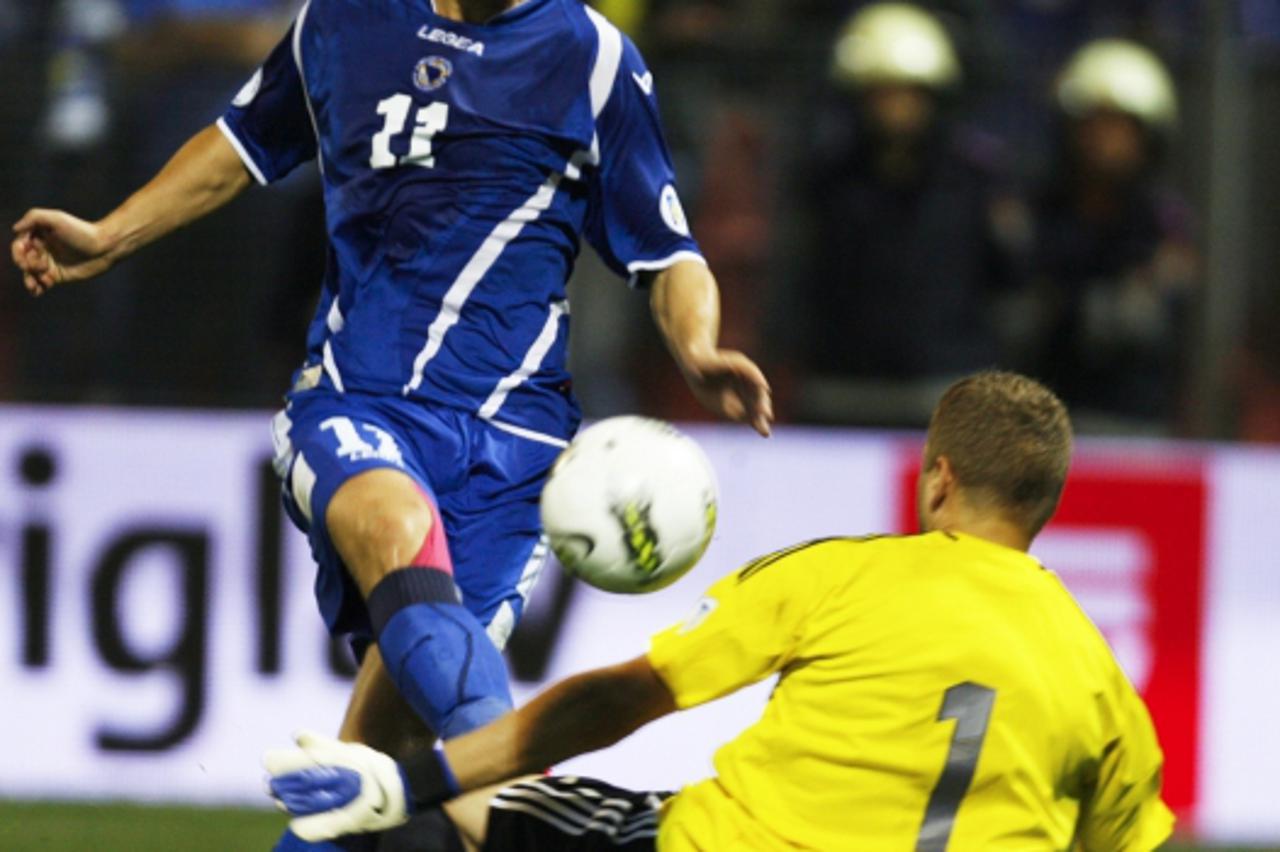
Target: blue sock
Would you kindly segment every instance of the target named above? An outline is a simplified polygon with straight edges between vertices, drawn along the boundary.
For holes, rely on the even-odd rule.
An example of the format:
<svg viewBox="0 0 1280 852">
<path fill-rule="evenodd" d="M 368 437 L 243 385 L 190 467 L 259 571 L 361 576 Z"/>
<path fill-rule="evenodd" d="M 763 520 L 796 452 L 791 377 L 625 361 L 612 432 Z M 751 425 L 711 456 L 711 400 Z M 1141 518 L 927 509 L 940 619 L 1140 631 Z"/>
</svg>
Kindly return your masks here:
<svg viewBox="0 0 1280 852">
<path fill-rule="evenodd" d="M 474 616 L 458 602 L 458 591 L 450 575 L 437 569 L 414 567 L 389 572 L 374 588 L 367 601 L 371 621 L 386 669 L 403 697 L 434 732 L 447 739 L 482 726 L 507 713 L 512 707 L 506 668 L 501 655 Z"/>
<path fill-rule="evenodd" d="M 378 840 L 378 835 L 354 835 L 329 841 L 314 843 L 308 842 L 299 838 L 287 829 L 278 842 L 273 848 L 273 852 L 373 852 L 376 848 Z"/>
</svg>

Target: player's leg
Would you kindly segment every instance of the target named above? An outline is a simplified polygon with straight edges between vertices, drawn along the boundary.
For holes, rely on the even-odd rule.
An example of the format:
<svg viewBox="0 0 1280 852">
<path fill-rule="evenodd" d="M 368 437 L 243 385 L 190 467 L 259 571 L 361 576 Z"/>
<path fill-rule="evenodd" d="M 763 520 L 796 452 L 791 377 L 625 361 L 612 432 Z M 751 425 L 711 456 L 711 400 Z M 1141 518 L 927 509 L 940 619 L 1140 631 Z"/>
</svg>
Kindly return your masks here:
<svg viewBox="0 0 1280 852">
<path fill-rule="evenodd" d="M 369 648 L 362 659 L 348 706 L 339 733 L 339 738 L 345 741 L 362 743 L 396 757 L 403 756 L 419 748 L 433 746 L 436 736 L 408 705 L 386 672 L 379 649 L 376 645 Z"/>
<path fill-rule="evenodd" d="M 531 776 L 466 795 L 445 806 L 470 852 L 485 850 L 525 850 L 529 852 L 655 852 L 662 802 L 671 794 L 629 791 L 588 778 Z"/>
<path fill-rule="evenodd" d="M 485 845 L 491 802 L 498 793 L 513 784 L 536 779 L 541 776 L 531 775 L 493 785 L 470 792 L 451 801 L 444 805 L 444 812 L 455 827 L 466 852 L 480 852 Z"/>
<path fill-rule="evenodd" d="M 284 481 L 286 507 L 295 524 L 307 534 L 317 563 L 316 597 L 328 629 L 373 640 L 369 613 L 361 592 L 371 593 L 385 576 L 406 570 L 438 572 L 444 576 L 426 584 L 439 592 L 450 584 L 448 552 L 425 478 L 407 462 L 400 448 L 407 443 L 385 415 L 367 402 L 319 390 L 295 395 L 288 410 L 275 420 L 276 466 Z M 443 655 L 454 666 L 398 665 L 401 682 L 426 669 L 428 686 L 418 685 L 417 694 L 434 693 L 435 701 L 418 701 L 414 714 L 445 731 L 444 717 L 458 702 L 459 663 L 467 663 L 468 682 L 474 687 L 479 674 L 486 687 L 463 715 L 471 727 L 488 721 L 510 707 L 505 668 L 497 651 L 482 643 L 474 661 L 456 653 Z M 375 504 L 374 522 L 347 524 L 345 546 L 365 567 L 360 586 L 326 528 L 330 505 L 342 489 L 365 474 L 392 473 L 391 495 Z M 456 590 L 438 607 L 454 615 L 436 642 L 417 643 L 400 628 L 390 657 L 395 658 L 432 646 L 476 645 L 483 632 L 457 605 Z M 353 693 L 352 704 L 362 722 L 353 721 L 347 730 L 362 729 L 362 735 L 385 737 L 389 745 L 399 734 L 390 728 L 378 732 L 372 718 L 384 701 L 385 684 L 367 675 Z M 369 838 L 351 838 L 331 844 L 309 845 L 286 833 L 277 850 L 367 850 Z M 357 486 L 348 491 L 347 509 L 340 508 L 337 517 L 349 519 L 362 508 L 361 493 L 373 490 Z M 415 608 L 422 600 L 411 595 L 390 596 L 383 611 Z M 438 441 L 447 444 L 439 455 L 448 455 L 448 430 L 438 430 Z M 363 485 L 371 485 L 384 477 L 378 476 Z M 453 458 L 465 455 L 454 447 Z"/>
<path fill-rule="evenodd" d="M 377 645 L 368 648 L 361 661 L 346 712 L 339 733 L 340 740 L 362 743 L 395 756 L 402 756 L 419 747 L 431 747 L 436 737 L 406 703 L 385 672 Z M 327 843 L 313 843 L 302 840 L 287 831 L 275 847 L 275 852 L 372 852 L 382 849 L 383 838 L 372 835 L 341 838 Z"/>
<path fill-rule="evenodd" d="M 463 606 L 454 578 L 440 515 L 432 499 L 414 478 L 395 468 L 375 468 L 351 478 L 336 490 L 325 511 L 325 528 L 365 601 L 372 629 L 388 676 L 405 700 L 428 726 L 448 738 L 489 722 L 511 709 L 505 662 L 474 615 Z"/>
<path fill-rule="evenodd" d="M 541 481 L 560 450 L 559 446 L 527 442 L 481 423 L 465 454 L 449 455 L 432 451 L 432 446 L 415 445 L 415 456 L 427 469 L 430 480 L 442 483 L 441 509 L 449 532 L 449 546 L 457 583 L 464 594 L 464 604 L 485 628 L 488 638 L 498 649 L 503 647 L 522 612 L 524 600 L 546 560 L 547 546 L 542 539 L 537 509 Z M 383 836 L 378 852 L 458 852 L 462 841 L 440 811 L 434 810 Z M 474 432 L 476 424 L 470 416 L 458 414 L 456 427 L 443 415 L 451 434 Z M 387 694 L 388 702 L 363 714 L 376 726 L 380 726 L 382 713 L 393 713 L 394 695 Z M 427 428 L 413 430 L 413 435 L 430 434 L 431 424 L 422 424 Z M 499 446 L 490 445 L 488 435 L 492 432 L 499 436 Z M 364 730 L 360 738 L 365 741 L 376 733 Z"/>
<path fill-rule="evenodd" d="M 431 747 L 436 738 L 405 701 L 383 667 L 380 652 L 375 644 L 364 655 L 339 736 L 343 740 L 363 743 L 398 758 L 416 750 Z M 463 842 L 457 831 L 438 808 L 428 812 L 414 815 L 405 826 L 380 834 L 376 849 L 380 852 L 465 852 Z"/>
<path fill-rule="evenodd" d="M 349 703 L 340 729 L 339 738 L 345 741 L 358 742 L 397 757 L 404 756 L 417 749 L 432 746 L 436 737 L 406 702 L 386 672 L 377 645 L 372 645 L 363 654 Z M 277 852 L 327 852 L 338 849 L 349 852 L 461 852 L 465 848 L 458 832 L 438 810 L 432 813 L 417 815 L 406 825 L 382 834 L 341 838 L 329 844 L 306 842 L 289 833 L 276 848 Z"/>
</svg>

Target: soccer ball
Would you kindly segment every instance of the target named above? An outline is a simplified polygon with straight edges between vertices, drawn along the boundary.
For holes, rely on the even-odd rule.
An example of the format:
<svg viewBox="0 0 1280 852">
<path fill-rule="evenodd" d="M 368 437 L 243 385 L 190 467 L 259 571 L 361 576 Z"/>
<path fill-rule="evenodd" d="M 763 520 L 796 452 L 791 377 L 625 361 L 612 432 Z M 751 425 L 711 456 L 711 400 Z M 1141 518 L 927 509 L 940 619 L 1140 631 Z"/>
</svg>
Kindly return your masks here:
<svg viewBox="0 0 1280 852">
<path fill-rule="evenodd" d="M 600 421 L 580 433 L 555 463 L 541 497 L 541 518 L 553 552 L 569 572 L 604 591 L 632 594 L 654 591 L 675 582 L 699 560 L 712 536 L 716 522 L 717 489 L 712 466 L 694 441 L 663 421 L 624 415 Z"/>
</svg>

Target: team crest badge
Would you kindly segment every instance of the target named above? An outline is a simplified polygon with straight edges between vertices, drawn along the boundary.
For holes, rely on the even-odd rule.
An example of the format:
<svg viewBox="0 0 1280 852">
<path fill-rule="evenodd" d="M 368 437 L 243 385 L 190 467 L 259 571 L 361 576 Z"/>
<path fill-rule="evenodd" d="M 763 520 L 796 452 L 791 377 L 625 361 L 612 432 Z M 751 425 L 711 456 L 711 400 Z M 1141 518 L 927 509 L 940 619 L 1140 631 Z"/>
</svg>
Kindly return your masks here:
<svg viewBox="0 0 1280 852">
<path fill-rule="evenodd" d="M 660 210 L 663 220 L 670 229 L 681 236 L 690 237 L 690 230 L 688 222 L 677 192 L 673 185 L 669 184 L 663 188 L 660 198 Z"/>
<path fill-rule="evenodd" d="M 434 91 L 444 86 L 452 74 L 453 68 L 451 61 L 439 56 L 432 56 L 421 59 L 417 64 L 414 71 L 414 84 L 420 90 L 426 92 Z"/>
</svg>

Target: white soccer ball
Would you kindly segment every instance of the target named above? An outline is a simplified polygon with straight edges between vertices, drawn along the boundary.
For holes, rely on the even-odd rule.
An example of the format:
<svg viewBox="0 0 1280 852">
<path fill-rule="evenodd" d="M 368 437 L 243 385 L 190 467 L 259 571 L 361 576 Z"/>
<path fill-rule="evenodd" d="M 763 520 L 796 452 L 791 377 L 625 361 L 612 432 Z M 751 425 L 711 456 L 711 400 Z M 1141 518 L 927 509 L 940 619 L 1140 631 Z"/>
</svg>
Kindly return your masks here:
<svg viewBox="0 0 1280 852">
<path fill-rule="evenodd" d="M 716 524 L 717 488 L 712 466 L 696 443 L 665 422 L 636 416 L 619 416 L 601 421 L 582 431 L 556 461 L 541 497 L 541 519 L 554 553 L 568 571 L 592 585 L 606 591 L 631 594 L 654 591 L 673 583 L 697 563 L 710 541 Z"/>
</svg>

